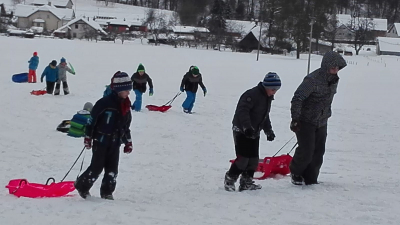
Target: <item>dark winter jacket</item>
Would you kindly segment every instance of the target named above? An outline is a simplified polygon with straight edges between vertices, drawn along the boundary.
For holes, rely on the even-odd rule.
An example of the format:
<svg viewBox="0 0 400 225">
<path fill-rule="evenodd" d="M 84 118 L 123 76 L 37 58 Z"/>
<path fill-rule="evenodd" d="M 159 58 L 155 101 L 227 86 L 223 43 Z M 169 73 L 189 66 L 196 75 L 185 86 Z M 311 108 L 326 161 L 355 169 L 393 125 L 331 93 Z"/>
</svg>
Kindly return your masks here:
<svg viewBox="0 0 400 225">
<path fill-rule="evenodd" d="M 233 131 L 243 133 L 245 129 L 252 127 L 256 130 L 256 136 L 259 136 L 262 128 L 266 132 L 272 130 L 271 122 L 269 116 L 272 100 L 275 98 L 272 96 L 268 96 L 264 87 L 261 82 L 255 87 L 250 89 L 243 93 L 238 102 L 237 106 L 233 120 Z"/>
<path fill-rule="evenodd" d="M 123 117 L 121 109 L 121 104 L 124 99 L 119 98 L 117 92 L 113 92 L 109 95 L 104 97 L 97 101 L 92 110 L 88 125 L 86 127 L 86 135 L 94 140 L 106 145 L 112 145 L 116 144 L 120 146 L 121 142 L 126 143 L 130 140 L 131 141 L 130 125 L 131 123 L 131 114 L 130 110 Z"/>
<path fill-rule="evenodd" d="M 344 59 L 337 52 L 330 51 L 325 54 L 321 63 L 321 68 L 314 71 L 305 77 L 303 81 L 295 92 L 291 102 L 291 116 L 293 120 L 296 120 L 310 123 L 319 127 L 326 126 L 328 119 L 331 115 L 331 105 L 338 86 L 339 77 L 328 73 L 328 69 L 337 66 L 342 69 L 347 65 Z"/>
<path fill-rule="evenodd" d="M 196 77 L 195 78 L 191 72 L 187 72 L 184 76 L 181 83 L 181 88 L 182 88 L 186 91 L 190 91 L 194 93 L 196 93 L 198 89 L 198 85 L 200 85 L 203 90 L 203 92 L 206 88 L 204 84 L 203 83 L 201 74 L 200 74 Z"/>
<path fill-rule="evenodd" d="M 36 70 L 38 66 L 39 62 L 39 58 L 38 56 L 34 56 L 28 61 L 29 65 L 29 69 L 32 70 Z"/>
<path fill-rule="evenodd" d="M 134 89 L 138 90 L 143 93 L 146 92 L 146 84 L 148 83 L 151 90 L 153 87 L 153 85 L 152 80 L 148 74 L 146 73 L 145 72 L 142 76 L 137 72 L 132 75 L 131 79 L 133 83 L 133 89 L 136 90 Z"/>
<path fill-rule="evenodd" d="M 46 81 L 51 82 L 56 82 L 58 79 L 58 68 L 56 67 L 51 66 L 53 65 L 48 65 L 43 72 L 41 76 L 41 80 L 42 79 L 46 76 Z"/>
</svg>

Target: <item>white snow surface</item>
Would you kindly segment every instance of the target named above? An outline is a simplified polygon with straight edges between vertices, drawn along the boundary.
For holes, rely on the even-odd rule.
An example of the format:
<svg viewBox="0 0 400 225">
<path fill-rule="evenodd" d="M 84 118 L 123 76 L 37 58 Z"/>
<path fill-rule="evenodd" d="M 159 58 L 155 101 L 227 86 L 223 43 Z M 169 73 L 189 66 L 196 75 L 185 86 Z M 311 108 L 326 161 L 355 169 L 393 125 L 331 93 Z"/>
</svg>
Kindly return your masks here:
<svg viewBox="0 0 400 225">
<path fill-rule="evenodd" d="M 398 102 L 399 91 L 398 56 L 344 56 L 350 64 L 339 73 L 341 80 L 333 104 L 333 116 L 329 121 L 325 159 L 319 179 L 322 184 L 310 186 L 293 186 L 288 177 L 255 181 L 263 186 L 262 190 L 243 192 L 226 192 L 223 188 L 224 175 L 235 155 L 231 127 L 231 122 L 238 98 L 246 90 L 256 85 L 268 71 L 276 71 L 281 77 L 282 87 L 276 94 L 270 116 L 277 139 L 268 143 L 262 133 L 260 144 L 260 156 L 271 156 L 294 135 L 289 129 L 290 117 L 290 103 L 293 93 L 306 74 L 307 66 L 306 54 L 300 60 L 289 56 L 260 55 L 258 63 L 255 54 L 223 52 L 159 46 L 141 45 L 140 41 L 120 43 L 48 39 L 24 39 L 12 37 L 0 37 L 1 94 L 0 127 L 0 170 L 3 174 L 0 179 L 3 189 L 0 194 L 0 224 L 60 224 L 104 225 L 111 224 L 191 224 L 291 224 L 295 225 L 348 224 L 355 225 L 378 224 L 398 224 L 400 203 L 399 124 L 400 117 Z M 19 198 L 9 194 L 5 187 L 10 179 L 25 178 L 34 183 L 44 183 L 48 177 L 55 177 L 58 182 L 65 174 L 83 147 L 83 139 L 72 138 L 56 131 L 56 127 L 63 119 L 70 119 L 88 101 L 95 103 L 102 95 L 105 86 L 117 70 L 134 73 L 139 63 L 143 63 L 147 72 L 153 79 L 155 93 L 153 97 L 144 94 L 143 107 L 147 104 L 163 105 L 178 92 L 182 77 L 191 65 L 198 65 L 208 91 L 206 98 L 199 90 L 193 115 L 184 114 L 180 106 L 185 96 L 179 96 L 167 113 L 143 111 L 138 113 L 134 112 L 131 126 L 134 149 L 131 155 L 121 154 L 115 201 L 102 200 L 97 197 L 85 201 L 74 191 L 70 197 L 37 199 Z M 51 60 L 65 57 L 74 67 L 77 74 L 67 76 L 71 94 L 66 96 L 32 96 L 29 91 L 45 88 L 44 83 L 18 84 L 11 81 L 12 74 L 27 72 L 29 59 L 34 51 L 38 52 L 40 63 L 37 71 L 38 77 Z M 312 55 L 311 69 L 317 69 L 322 57 Z M 101 176 L 90 192 L 99 197 Z M 74 180 L 79 171 L 77 164 L 66 180 Z M 84 169 L 89 165 L 91 152 L 86 150 Z M 287 154 L 294 141 L 281 151 Z"/>
</svg>

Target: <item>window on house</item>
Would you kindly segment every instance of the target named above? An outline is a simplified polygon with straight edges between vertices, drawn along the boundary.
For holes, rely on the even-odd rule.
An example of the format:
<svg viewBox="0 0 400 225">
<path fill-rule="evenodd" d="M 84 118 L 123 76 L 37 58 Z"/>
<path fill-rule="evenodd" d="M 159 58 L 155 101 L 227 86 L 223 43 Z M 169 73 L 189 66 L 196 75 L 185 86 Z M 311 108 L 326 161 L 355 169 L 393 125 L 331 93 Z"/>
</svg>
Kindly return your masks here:
<svg viewBox="0 0 400 225">
<path fill-rule="evenodd" d="M 75 24 L 75 29 L 78 29 L 79 28 L 79 24 Z"/>
<path fill-rule="evenodd" d="M 77 34 L 75 33 L 73 33 L 73 38 L 76 38 L 77 36 Z"/>
</svg>

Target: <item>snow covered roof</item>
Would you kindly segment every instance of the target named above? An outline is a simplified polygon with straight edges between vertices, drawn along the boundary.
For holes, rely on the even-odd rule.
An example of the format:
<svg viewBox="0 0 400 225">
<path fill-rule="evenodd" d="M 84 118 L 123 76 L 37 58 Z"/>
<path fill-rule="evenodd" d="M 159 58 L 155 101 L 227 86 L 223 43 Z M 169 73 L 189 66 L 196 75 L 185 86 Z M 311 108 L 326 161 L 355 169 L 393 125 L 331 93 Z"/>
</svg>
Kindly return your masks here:
<svg viewBox="0 0 400 225">
<path fill-rule="evenodd" d="M 44 23 L 46 22 L 42 19 L 34 19 L 33 22 L 40 23 Z"/>
<path fill-rule="evenodd" d="M 112 20 L 108 20 L 107 23 L 111 25 L 117 25 L 126 26 L 130 27 L 131 25 L 131 23 L 125 20 L 117 19 L 110 19 Z"/>
<path fill-rule="evenodd" d="M 380 51 L 396 52 L 400 52 L 400 38 L 379 37 L 378 37 L 377 39 L 378 41 Z"/>
<path fill-rule="evenodd" d="M 38 11 L 48 11 L 50 12 L 60 19 L 69 20 L 73 19 L 74 13 L 72 9 L 57 8 L 53 6 L 44 5 L 39 7 L 31 5 L 26 5 L 18 4 L 17 6 L 16 4 L 15 14 L 13 14 L 17 17 L 28 17 L 34 13 Z"/>
<path fill-rule="evenodd" d="M 373 18 L 364 18 L 360 17 L 361 20 L 363 20 L 367 19 L 372 22 L 373 25 L 372 30 L 379 31 L 387 31 L 387 19 Z M 337 19 L 340 25 L 343 25 L 348 26 L 348 24 L 350 24 L 352 19 L 351 15 L 345 14 L 337 14 Z"/>
<path fill-rule="evenodd" d="M 400 23 L 395 23 L 394 22 L 393 27 L 395 27 L 397 34 L 400 35 Z"/>
<path fill-rule="evenodd" d="M 87 18 L 79 17 L 81 18 L 76 18 L 72 20 L 66 24 L 55 31 L 53 32 L 61 33 L 59 32 L 63 32 L 67 29 L 71 29 L 70 26 L 79 21 L 83 21 L 84 22 L 90 26 L 94 29 L 101 32 L 103 34 L 107 35 L 107 33 L 101 28 L 100 24 L 99 24 L 96 22 Z"/>
<path fill-rule="evenodd" d="M 49 1 L 51 4 L 51 5 L 60 6 L 66 7 L 70 1 L 71 0 L 35 0 L 30 4 L 35 5 L 48 5 Z M 73 5 L 72 1 L 71 2 Z"/>
<path fill-rule="evenodd" d="M 210 31 L 206 28 L 202 27 L 184 26 L 175 26 L 171 28 L 176 34 L 176 32 L 183 33 L 191 33 L 200 32 L 207 33 Z"/>
<path fill-rule="evenodd" d="M 232 20 L 226 20 L 227 28 L 228 31 L 231 32 L 236 32 L 240 33 L 247 34 L 256 26 L 256 23 L 254 21 L 250 21 Z"/>
</svg>

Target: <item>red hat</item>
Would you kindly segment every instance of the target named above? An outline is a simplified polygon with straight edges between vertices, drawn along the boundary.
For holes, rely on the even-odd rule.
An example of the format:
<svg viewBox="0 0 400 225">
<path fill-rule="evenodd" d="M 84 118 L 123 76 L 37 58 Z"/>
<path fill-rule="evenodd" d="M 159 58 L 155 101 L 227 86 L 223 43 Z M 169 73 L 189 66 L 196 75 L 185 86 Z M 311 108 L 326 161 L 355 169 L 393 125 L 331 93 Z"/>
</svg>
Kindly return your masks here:
<svg viewBox="0 0 400 225">
<path fill-rule="evenodd" d="M 36 56 L 37 56 L 37 52 L 34 52 L 33 55 Z"/>
</svg>

